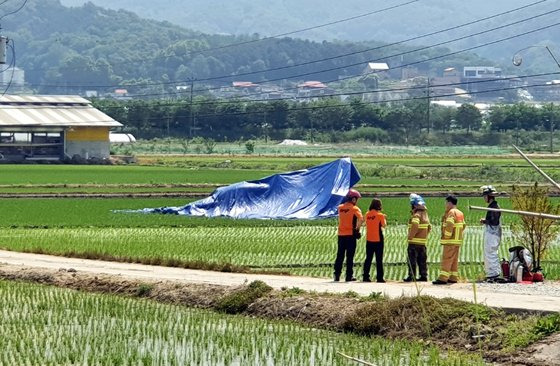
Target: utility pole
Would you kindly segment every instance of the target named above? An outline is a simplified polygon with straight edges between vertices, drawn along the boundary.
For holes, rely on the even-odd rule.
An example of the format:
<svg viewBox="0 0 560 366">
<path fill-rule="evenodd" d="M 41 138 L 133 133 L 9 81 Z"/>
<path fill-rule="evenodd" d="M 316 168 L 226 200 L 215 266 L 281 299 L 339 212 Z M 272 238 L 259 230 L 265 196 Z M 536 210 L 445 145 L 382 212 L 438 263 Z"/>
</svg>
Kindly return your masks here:
<svg viewBox="0 0 560 366">
<path fill-rule="evenodd" d="M 426 89 L 427 97 L 427 131 L 429 135 L 430 133 L 430 91 L 430 81 L 429 76 L 428 74 L 427 81 L 427 91 Z"/>
<path fill-rule="evenodd" d="M 549 120 L 550 126 L 550 153 L 553 154 L 554 152 L 553 143 L 553 139 L 554 121 L 554 104 L 551 104 L 551 112 Z"/>
<path fill-rule="evenodd" d="M 269 142 L 268 141 L 268 132 L 267 115 L 267 111 L 265 106 L 264 113 L 264 122 L 263 126 L 265 138 L 265 143 Z"/>
<path fill-rule="evenodd" d="M 194 109 L 193 103 L 194 83 L 194 78 L 191 74 L 190 83 L 190 120 L 191 124 L 190 131 L 190 138 L 194 137 L 193 133 L 194 133 L 195 128 Z"/>
</svg>

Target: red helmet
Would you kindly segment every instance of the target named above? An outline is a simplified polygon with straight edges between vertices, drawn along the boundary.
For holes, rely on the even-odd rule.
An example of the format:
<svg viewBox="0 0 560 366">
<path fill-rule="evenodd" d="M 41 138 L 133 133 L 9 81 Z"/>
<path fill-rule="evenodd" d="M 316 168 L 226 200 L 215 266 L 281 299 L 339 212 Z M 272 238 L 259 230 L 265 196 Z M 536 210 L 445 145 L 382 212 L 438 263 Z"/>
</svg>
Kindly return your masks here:
<svg viewBox="0 0 560 366">
<path fill-rule="evenodd" d="M 362 197 L 360 193 L 356 190 L 354 189 L 350 189 L 346 197 L 350 199 L 353 198 L 360 198 Z"/>
</svg>

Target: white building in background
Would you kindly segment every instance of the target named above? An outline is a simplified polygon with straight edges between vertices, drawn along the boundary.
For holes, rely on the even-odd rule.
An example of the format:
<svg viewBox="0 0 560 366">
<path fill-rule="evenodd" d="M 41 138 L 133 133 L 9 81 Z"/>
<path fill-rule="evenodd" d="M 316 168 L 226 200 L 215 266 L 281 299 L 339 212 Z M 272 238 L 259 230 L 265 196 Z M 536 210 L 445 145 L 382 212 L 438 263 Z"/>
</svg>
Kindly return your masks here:
<svg viewBox="0 0 560 366">
<path fill-rule="evenodd" d="M 136 142 L 136 138 L 131 134 L 121 133 L 110 132 L 109 137 L 110 143 L 113 144 L 129 144 L 134 143 Z"/>
<path fill-rule="evenodd" d="M 23 87 L 25 83 L 25 74 L 24 70 L 17 67 L 10 67 L 0 74 L 0 84 L 5 88 L 9 84 L 11 79 L 11 86 L 19 87 Z M 13 77 L 12 75 L 13 72 Z"/>
<path fill-rule="evenodd" d="M 478 78 L 498 78 L 502 76 L 502 69 L 497 67 L 485 66 L 467 66 L 469 67 L 464 67 L 463 72 L 463 76 L 465 79 Z"/>
</svg>

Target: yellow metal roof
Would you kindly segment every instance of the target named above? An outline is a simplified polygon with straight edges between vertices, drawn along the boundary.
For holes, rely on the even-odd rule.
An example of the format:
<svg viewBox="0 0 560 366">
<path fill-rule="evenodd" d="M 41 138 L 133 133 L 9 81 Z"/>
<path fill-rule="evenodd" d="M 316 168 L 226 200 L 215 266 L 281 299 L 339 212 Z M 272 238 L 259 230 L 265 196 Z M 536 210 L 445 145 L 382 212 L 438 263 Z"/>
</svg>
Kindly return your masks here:
<svg viewBox="0 0 560 366">
<path fill-rule="evenodd" d="M 73 126 L 92 127 L 120 127 L 123 125 L 116 121 L 104 113 L 93 107 L 89 101 L 79 96 L 33 96 L 6 95 L 0 98 L 0 127 L 31 127 L 35 126 L 46 127 L 69 127 Z"/>
</svg>

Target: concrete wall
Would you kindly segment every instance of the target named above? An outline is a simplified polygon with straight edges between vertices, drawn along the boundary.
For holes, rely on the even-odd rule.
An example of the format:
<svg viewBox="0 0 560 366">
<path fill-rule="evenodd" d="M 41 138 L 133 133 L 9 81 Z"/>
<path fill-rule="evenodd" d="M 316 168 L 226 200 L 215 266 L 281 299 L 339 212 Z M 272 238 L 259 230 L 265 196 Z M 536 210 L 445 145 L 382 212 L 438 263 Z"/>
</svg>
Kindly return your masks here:
<svg viewBox="0 0 560 366">
<path fill-rule="evenodd" d="M 83 128 L 74 127 L 74 128 L 67 130 L 65 134 L 66 144 L 65 154 L 70 158 L 76 155 L 86 159 L 93 158 L 109 158 L 110 153 L 109 128 L 105 127 L 81 127 Z"/>
</svg>

